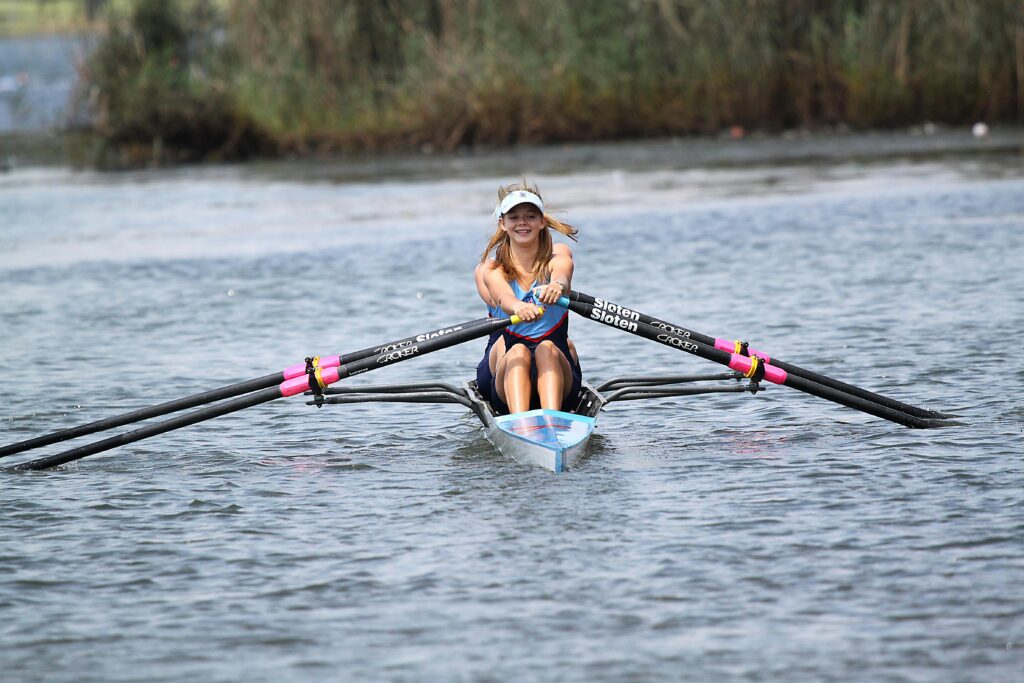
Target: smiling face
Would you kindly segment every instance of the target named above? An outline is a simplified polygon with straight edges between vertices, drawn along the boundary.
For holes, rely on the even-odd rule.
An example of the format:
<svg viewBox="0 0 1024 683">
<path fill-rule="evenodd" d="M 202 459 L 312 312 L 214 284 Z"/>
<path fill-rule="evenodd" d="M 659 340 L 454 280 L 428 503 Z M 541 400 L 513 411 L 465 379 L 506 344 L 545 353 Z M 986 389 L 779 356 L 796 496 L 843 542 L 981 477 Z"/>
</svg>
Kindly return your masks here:
<svg viewBox="0 0 1024 683">
<path fill-rule="evenodd" d="M 545 225 L 543 214 L 537 207 L 529 203 L 522 203 L 513 207 L 502 216 L 501 221 L 502 229 L 506 232 L 513 243 L 525 246 L 534 242 Z"/>
</svg>

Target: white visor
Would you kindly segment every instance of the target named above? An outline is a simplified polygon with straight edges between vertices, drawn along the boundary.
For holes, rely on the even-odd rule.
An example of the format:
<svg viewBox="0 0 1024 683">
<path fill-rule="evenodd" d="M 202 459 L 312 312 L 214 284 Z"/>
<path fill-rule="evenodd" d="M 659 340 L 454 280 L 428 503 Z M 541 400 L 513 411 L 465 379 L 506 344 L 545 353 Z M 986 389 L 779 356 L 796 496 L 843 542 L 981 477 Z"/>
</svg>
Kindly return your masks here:
<svg viewBox="0 0 1024 683">
<path fill-rule="evenodd" d="M 539 196 L 531 192 L 523 190 L 517 190 L 506 195 L 496 207 L 494 213 L 495 217 L 499 219 L 512 208 L 517 205 L 524 203 L 535 205 L 543 214 L 544 209 L 543 202 Z"/>
</svg>

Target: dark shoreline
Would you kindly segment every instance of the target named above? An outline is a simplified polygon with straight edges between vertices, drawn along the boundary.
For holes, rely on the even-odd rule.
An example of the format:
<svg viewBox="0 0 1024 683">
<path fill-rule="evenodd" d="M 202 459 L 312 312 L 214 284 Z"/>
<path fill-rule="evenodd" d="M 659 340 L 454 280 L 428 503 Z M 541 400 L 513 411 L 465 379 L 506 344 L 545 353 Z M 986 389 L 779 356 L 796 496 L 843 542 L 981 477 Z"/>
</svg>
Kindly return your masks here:
<svg viewBox="0 0 1024 683">
<path fill-rule="evenodd" d="M 826 132 L 799 131 L 779 135 L 753 134 L 737 139 L 726 137 L 685 137 L 542 145 L 525 145 L 503 148 L 489 147 L 447 152 L 402 152 L 296 156 L 256 159 L 244 162 L 186 164 L 176 168 L 206 168 L 231 165 L 254 171 L 294 167 L 304 180 L 372 180 L 384 175 L 403 178 L 429 177 L 441 173 L 457 177 L 486 173 L 504 175 L 524 172 L 561 174 L 585 170 L 616 168 L 624 170 L 723 168 L 750 165 L 778 165 L 932 159 L 952 156 L 995 155 L 1024 156 L 1024 127 L 998 126 L 983 137 L 974 137 L 969 129 L 940 127 L 933 132 L 912 131 Z M 0 166 L 9 171 L 27 167 L 52 166 L 76 167 L 73 149 L 84 142 L 80 133 L 37 132 L 0 134 Z"/>
</svg>

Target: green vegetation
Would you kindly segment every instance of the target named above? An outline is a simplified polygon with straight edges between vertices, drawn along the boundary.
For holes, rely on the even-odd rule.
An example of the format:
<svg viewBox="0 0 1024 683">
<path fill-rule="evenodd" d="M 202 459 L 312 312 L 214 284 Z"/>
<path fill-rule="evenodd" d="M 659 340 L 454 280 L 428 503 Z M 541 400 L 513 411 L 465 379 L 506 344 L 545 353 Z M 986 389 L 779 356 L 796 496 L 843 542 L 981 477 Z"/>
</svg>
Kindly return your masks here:
<svg viewBox="0 0 1024 683">
<path fill-rule="evenodd" d="M 47 2 L 36 0 L 0 0 L 0 37 L 17 37 L 30 35 L 72 32 L 86 28 L 84 5 L 78 0 L 51 0 Z"/>
<path fill-rule="evenodd" d="M 134 0 L 0 0 L 0 38 L 15 38 L 24 36 L 81 33 L 95 30 L 101 23 L 102 18 L 111 10 L 123 13 L 130 12 L 134 4 Z"/>
<path fill-rule="evenodd" d="M 86 64 L 88 87 L 85 93 L 93 110 L 93 124 L 102 141 L 92 160 L 102 166 L 136 165 L 145 162 L 186 161 L 239 158 L 278 151 L 276 144 L 262 130 L 230 85 L 231 67 L 227 48 L 222 45 L 220 20 L 212 5 L 201 1 L 184 6 L 180 3 L 145 0 L 134 8 L 129 22 L 111 21 L 102 43 Z"/>
<path fill-rule="evenodd" d="M 16 38 L 25 36 L 81 33 L 104 29 L 108 17 L 129 15 L 137 4 L 138 0 L 0 0 L 0 38 Z M 205 0 L 222 11 L 226 9 L 232 0 Z M 194 5 L 197 0 L 184 0 L 186 5 Z"/>
<path fill-rule="evenodd" d="M 1024 5 L 1018 0 L 523 0 L 507 3 L 494 0 L 248 0 L 235 2 L 139 0 L 125 13 L 116 1 L 108 8 L 106 37 L 88 65 L 88 95 L 110 164 L 167 159 L 234 158 L 277 152 L 300 153 L 361 149 L 453 149 L 463 146 L 716 133 L 727 127 L 766 130 L 844 124 L 859 128 L 886 127 L 923 122 L 1021 121 L 1024 117 Z"/>
</svg>

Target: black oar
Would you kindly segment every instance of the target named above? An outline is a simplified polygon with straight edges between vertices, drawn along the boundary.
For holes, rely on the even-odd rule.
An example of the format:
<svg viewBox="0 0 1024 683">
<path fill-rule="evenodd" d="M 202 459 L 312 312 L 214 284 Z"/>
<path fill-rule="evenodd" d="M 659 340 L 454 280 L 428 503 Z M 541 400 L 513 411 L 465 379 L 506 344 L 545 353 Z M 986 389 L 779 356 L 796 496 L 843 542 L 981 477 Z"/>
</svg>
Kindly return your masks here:
<svg viewBox="0 0 1024 683">
<path fill-rule="evenodd" d="M 774 358 L 763 352 L 748 348 L 744 351 L 751 355 L 755 355 L 774 366 L 784 370 L 790 375 L 795 375 L 858 397 L 917 417 L 940 419 L 954 417 L 949 414 L 917 407 L 855 386 Z M 613 314 L 619 310 L 629 310 L 637 315 L 639 321 L 668 332 L 728 352 L 739 351 L 740 342 L 712 337 L 626 308 L 614 303 L 572 290 L 567 297 L 571 300 L 594 306 L 595 309 Z"/>
<path fill-rule="evenodd" d="M 21 463 L 5 469 L 10 470 L 39 470 L 56 466 L 183 427 L 281 398 L 300 394 L 312 390 L 320 390 L 342 379 L 479 338 L 520 321 L 516 316 L 503 319 L 485 319 L 447 328 L 444 334 L 428 333 L 414 337 L 418 341 L 340 366 L 316 369 L 313 379 L 308 373 L 283 381 L 277 386 L 264 389 L 196 411 L 57 454 Z"/>
<path fill-rule="evenodd" d="M 299 364 L 271 374 L 136 410 L 130 412 L 0 447 L 0 457 L 6 456 L 160 416 L 273 387 L 281 382 L 307 373 L 307 364 Z M 339 356 L 324 357 L 313 359 L 314 367 L 327 368 L 352 363 L 384 352 L 403 348 L 422 340 L 442 336 L 459 330 L 488 322 L 487 317 L 458 325 L 444 328 Z"/>
<path fill-rule="evenodd" d="M 561 297 L 559 304 L 585 317 L 729 367 L 755 380 L 763 379 L 772 383 L 790 387 L 909 427 L 924 428 L 947 426 L 946 422 L 937 419 L 917 417 L 811 381 L 799 376 L 793 375 L 758 358 L 724 351 L 708 345 L 641 321 L 638 313 L 621 307 L 614 314 L 607 309 L 599 309 L 594 305 Z"/>
</svg>

